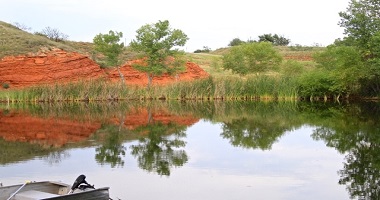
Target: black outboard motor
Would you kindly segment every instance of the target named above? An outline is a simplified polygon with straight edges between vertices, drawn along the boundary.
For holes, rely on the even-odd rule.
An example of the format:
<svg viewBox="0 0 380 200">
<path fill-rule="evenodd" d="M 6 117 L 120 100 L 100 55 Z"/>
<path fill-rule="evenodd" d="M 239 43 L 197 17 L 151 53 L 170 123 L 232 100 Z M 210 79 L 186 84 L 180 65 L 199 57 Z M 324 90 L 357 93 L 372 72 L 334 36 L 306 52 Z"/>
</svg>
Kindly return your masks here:
<svg viewBox="0 0 380 200">
<path fill-rule="evenodd" d="M 73 184 L 70 191 L 69 190 L 69 194 L 73 193 L 76 189 L 78 189 L 82 191 L 85 191 L 87 189 L 95 189 L 93 185 L 88 184 L 85 179 L 86 179 L 86 176 L 82 174 L 83 175 L 78 176 L 74 183 Z"/>
</svg>

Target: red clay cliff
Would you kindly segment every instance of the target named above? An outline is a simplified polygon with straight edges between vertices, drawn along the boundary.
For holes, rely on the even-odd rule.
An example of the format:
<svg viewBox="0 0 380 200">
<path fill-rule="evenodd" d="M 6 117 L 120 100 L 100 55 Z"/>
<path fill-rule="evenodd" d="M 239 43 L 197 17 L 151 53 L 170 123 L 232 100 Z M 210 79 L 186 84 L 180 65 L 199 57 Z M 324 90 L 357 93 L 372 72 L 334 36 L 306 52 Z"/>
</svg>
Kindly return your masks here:
<svg viewBox="0 0 380 200">
<path fill-rule="evenodd" d="M 52 49 L 54 50 L 40 52 L 35 55 L 9 56 L 5 57 L 0 60 L 0 84 L 6 83 L 12 88 L 19 88 L 33 86 L 35 85 L 63 83 L 92 80 L 102 78 L 114 82 L 120 80 L 119 75 L 116 69 L 111 69 L 105 70 L 101 69 L 99 65 L 85 55 L 74 52 L 67 52 L 57 49 Z M 173 76 L 164 75 L 153 79 L 153 84 L 164 84 L 175 81 L 187 81 L 210 76 L 195 63 L 187 62 L 186 65 L 187 70 L 179 75 L 176 80 Z M 147 75 L 132 68 L 131 63 L 128 63 L 120 67 L 120 70 L 123 74 L 127 84 L 133 84 L 146 85 L 148 80 Z"/>
</svg>

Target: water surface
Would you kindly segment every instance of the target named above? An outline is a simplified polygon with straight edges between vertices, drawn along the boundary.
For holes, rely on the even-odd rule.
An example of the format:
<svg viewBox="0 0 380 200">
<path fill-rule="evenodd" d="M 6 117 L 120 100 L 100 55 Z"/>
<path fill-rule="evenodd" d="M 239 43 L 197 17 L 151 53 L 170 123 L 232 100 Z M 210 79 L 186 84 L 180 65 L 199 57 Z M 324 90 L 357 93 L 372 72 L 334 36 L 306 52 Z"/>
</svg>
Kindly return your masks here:
<svg viewBox="0 0 380 200">
<path fill-rule="evenodd" d="M 306 199 L 346 199 L 362 197 L 369 199 L 377 199 L 378 186 L 372 183 L 379 179 L 379 162 L 377 154 L 380 144 L 378 118 L 379 105 L 375 103 L 355 104 L 320 104 L 247 102 L 233 103 L 210 102 L 206 103 L 171 103 L 165 102 L 158 105 L 142 104 L 130 106 L 121 103 L 109 105 L 91 105 L 87 104 L 55 105 L 3 106 L 0 117 L 0 149 L 0 180 L 5 185 L 21 183 L 27 180 L 59 180 L 71 184 L 79 174 L 86 174 L 88 182 L 98 187 L 109 186 L 112 198 L 129 199 Z"/>
</svg>

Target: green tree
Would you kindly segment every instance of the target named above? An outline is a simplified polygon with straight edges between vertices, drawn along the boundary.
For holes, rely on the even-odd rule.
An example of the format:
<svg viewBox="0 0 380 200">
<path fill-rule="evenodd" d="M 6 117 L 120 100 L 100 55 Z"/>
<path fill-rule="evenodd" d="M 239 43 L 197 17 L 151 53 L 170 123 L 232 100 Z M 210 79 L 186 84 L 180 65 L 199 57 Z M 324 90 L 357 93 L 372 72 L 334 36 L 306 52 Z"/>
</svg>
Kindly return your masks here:
<svg viewBox="0 0 380 200">
<path fill-rule="evenodd" d="M 95 46 L 95 50 L 103 54 L 106 58 L 106 65 L 109 66 L 116 66 L 123 85 L 124 85 L 124 77 L 119 68 L 119 57 L 122 52 L 124 48 L 124 43 L 120 43 L 120 39 L 123 37 L 123 33 L 110 30 L 108 34 L 99 34 L 97 35 L 93 38 L 93 42 Z"/>
<path fill-rule="evenodd" d="M 252 73 L 259 73 L 267 71 L 271 69 L 276 69 L 282 61 L 282 57 L 277 50 L 273 48 L 272 44 L 268 42 L 260 42 L 258 43 L 247 43 L 242 45 L 231 47 L 229 52 L 223 56 L 223 68 L 226 70 L 232 70 L 232 72 L 236 73 L 243 76 Z"/>
<path fill-rule="evenodd" d="M 356 45 L 364 50 L 368 50 L 373 36 L 377 34 L 380 30 L 380 4 L 379 0 L 351 0 L 346 12 L 340 12 L 339 15 L 341 18 L 339 25 L 345 29 L 344 33 L 350 37 L 354 38 L 356 42 Z M 364 53 L 370 53 L 369 51 Z"/>
<path fill-rule="evenodd" d="M 338 97 L 342 94 L 348 95 L 354 93 L 358 92 L 359 85 L 359 81 L 363 76 L 364 63 L 363 63 L 357 48 L 350 46 L 338 46 L 332 45 L 327 47 L 326 51 L 314 54 L 314 58 L 317 63 L 317 67 L 325 69 L 325 73 L 328 73 L 332 79 L 329 85 L 329 93 L 338 96 Z"/>
<path fill-rule="evenodd" d="M 280 36 L 276 34 L 272 35 L 273 34 L 265 34 L 258 36 L 259 38 L 259 42 L 269 42 L 276 46 L 286 46 L 290 43 L 290 39 L 285 38 L 284 36 Z"/>
<path fill-rule="evenodd" d="M 235 38 L 231 41 L 230 42 L 228 45 L 229 46 L 233 47 L 231 46 L 237 46 L 245 43 L 245 42 L 238 38 Z"/>
<path fill-rule="evenodd" d="M 379 95 L 380 91 L 380 20 L 380 4 L 379 0 L 351 0 L 350 4 L 345 12 L 340 12 L 339 14 L 341 18 L 339 25 L 345 29 L 344 33 L 347 35 L 346 39 L 349 40 L 349 44 L 356 46 L 360 50 L 362 58 L 366 63 L 365 74 L 367 75 L 361 79 L 361 89 L 364 95 Z"/>
<path fill-rule="evenodd" d="M 148 88 L 151 84 L 152 80 L 154 76 L 159 76 L 165 73 L 171 74 L 175 74 L 181 71 L 185 71 L 184 62 L 181 58 L 183 52 L 177 49 L 172 49 L 173 47 L 180 46 L 184 46 L 189 38 L 187 36 L 184 32 L 178 29 L 172 29 L 169 24 L 169 21 L 165 20 L 166 21 L 159 21 L 154 24 L 148 24 L 143 26 L 139 29 L 137 31 L 136 39 L 132 40 L 130 44 L 131 49 L 142 54 L 146 62 L 146 65 L 137 64 L 133 65 L 137 70 L 142 71 L 147 73 L 148 79 Z"/>
</svg>

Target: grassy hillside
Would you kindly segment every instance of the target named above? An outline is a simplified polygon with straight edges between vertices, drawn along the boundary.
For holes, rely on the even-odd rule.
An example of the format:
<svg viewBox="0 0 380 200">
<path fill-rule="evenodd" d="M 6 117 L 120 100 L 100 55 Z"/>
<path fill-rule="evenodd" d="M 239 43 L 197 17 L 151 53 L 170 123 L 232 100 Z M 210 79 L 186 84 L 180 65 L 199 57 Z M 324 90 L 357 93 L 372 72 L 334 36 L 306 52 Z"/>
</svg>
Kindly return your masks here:
<svg viewBox="0 0 380 200">
<path fill-rule="evenodd" d="M 239 77 L 238 75 L 234 74 L 229 71 L 224 71 L 222 68 L 222 59 L 223 55 L 229 51 L 229 48 L 221 48 L 216 50 L 209 53 L 186 53 L 188 60 L 196 63 L 207 72 L 215 77 L 220 77 L 222 78 L 228 76 Z M 315 68 L 315 63 L 312 58 L 313 54 L 320 51 L 324 51 L 325 47 L 315 47 L 293 46 L 275 46 L 279 53 L 283 56 L 285 60 L 295 60 L 301 63 L 305 70 L 311 70 Z M 268 72 L 268 74 L 274 74 L 274 72 Z"/>
<path fill-rule="evenodd" d="M 50 48 L 54 47 L 63 49 L 69 51 L 76 51 L 73 47 L 64 43 L 59 43 L 52 41 L 45 37 L 37 35 L 32 34 L 19 29 L 13 25 L 0 21 L 0 58 L 11 55 L 24 55 L 30 53 L 35 53 L 39 51 L 43 47 Z"/>
<path fill-rule="evenodd" d="M 37 53 L 41 48 L 45 48 L 50 49 L 54 47 L 68 51 L 73 51 L 81 53 L 88 55 L 95 60 L 101 63 L 101 56 L 95 55 L 94 46 L 92 43 L 86 42 L 65 41 L 61 42 L 56 42 L 49 39 L 45 37 L 40 35 L 36 35 L 22 30 L 12 25 L 5 22 L 0 21 L 0 59 L 5 56 L 16 55 L 25 55 L 31 53 Z M 121 56 L 122 61 L 125 61 L 134 57 L 136 55 L 127 49 Z"/>
</svg>

